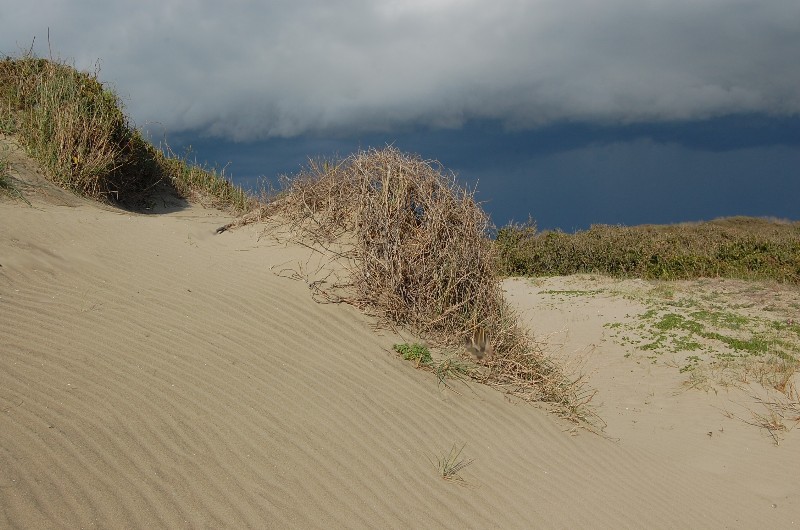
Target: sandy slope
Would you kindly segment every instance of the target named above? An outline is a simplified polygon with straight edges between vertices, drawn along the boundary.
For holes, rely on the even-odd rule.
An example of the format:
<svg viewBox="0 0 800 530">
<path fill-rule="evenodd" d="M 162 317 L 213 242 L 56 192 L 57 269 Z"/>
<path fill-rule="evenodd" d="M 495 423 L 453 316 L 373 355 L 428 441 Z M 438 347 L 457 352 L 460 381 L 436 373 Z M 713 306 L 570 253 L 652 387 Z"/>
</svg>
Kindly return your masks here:
<svg viewBox="0 0 800 530">
<path fill-rule="evenodd" d="M 523 281 L 508 281 L 509 298 L 521 307 L 538 335 L 563 330 L 552 337 L 560 352 L 592 351 L 587 361 L 608 428 L 605 437 L 583 431 L 571 436 L 571 426 L 532 406 L 510 401 L 498 392 L 479 386 L 459 387 L 460 393 L 437 387 L 435 378 L 394 357 L 390 345 L 405 339 L 372 329 L 369 320 L 348 306 L 315 304 L 305 283 L 275 274 L 269 267 L 294 267 L 308 257 L 307 249 L 271 244 L 255 226 L 212 236 L 214 228 L 228 221 L 215 211 L 192 207 L 150 216 L 111 210 L 78 199 L 65 205 L 31 196 L 33 207 L 0 199 L 0 528 L 90 527 L 461 528 L 676 528 L 785 528 L 800 524 L 800 436 L 790 436 L 777 448 L 757 429 L 724 417 L 713 407 L 726 397 L 680 391 L 678 374 L 625 359 L 613 344 L 602 341 L 604 322 L 636 309 L 633 302 L 618 299 L 546 308 L 536 302 L 541 293 Z M 455 444 L 466 444 L 464 455 L 475 462 L 461 473 L 466 486 L 442 480 L 430 462 Z"/>
</svg>

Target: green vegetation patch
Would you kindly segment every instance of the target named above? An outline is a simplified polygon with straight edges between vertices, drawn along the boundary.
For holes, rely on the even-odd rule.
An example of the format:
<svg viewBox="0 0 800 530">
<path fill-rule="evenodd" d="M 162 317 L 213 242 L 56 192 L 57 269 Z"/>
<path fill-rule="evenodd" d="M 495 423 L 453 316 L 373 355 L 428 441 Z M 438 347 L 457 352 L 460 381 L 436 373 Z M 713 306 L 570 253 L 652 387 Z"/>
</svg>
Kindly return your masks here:
<svg viewBox="0 0 800 530">
<path fill-rule="evenodd" d="M 800 223 L 747 217 L 732 217 L 707 222 L 670 225 L 615 226 L 594 225 L 587 230 L 569 234 L 559 231 L 538 232 L 533 221 L 520 225 L 510 225 L 499 229 L 496 239 L 500 268 L 506 275 L 537 276 L 567 275 L 579 273 L 598 273 L 618 277 L 671 280 L 719 277 L 750 279 L 768 279 L 795 284 L 800 283 Z"/>
<path fill-rule="evenodd" d="M 652 324 L 655 329 L 666 331 L 680 330 L 696 334 L 702 334 L 704 328 L 702 324 L 678 314 L 672 313 L 668 313 L 661 316 L 659 320 Z"/>
<path fill-rule="evenodd" d="M 154 147 L 131 125 L 115 92 L 99 81 L 98 72 L 86 73 L 59 62 L 25 55 L 19 58 L 8 57 L 0 62 L 0 132 L 15 135 L 31 157 L 41 165 L 50 179 L 60 186 L 81 195 L 100 200 L 134 206 L 161 184 L 171 185 L 182 196 L 236 212 L 243 212 L 255 207 L 255 200 L 216 171 L 197 167 L 173 155 L 168 149 L 163 151 Z"/>
<path fill-rule="evenodd" d="M 691 313 L 690 317 L 710 324 L 715 326 L 733 330 L 739 330 L 746 326 L 751 321 L 746 317 L 732 312 L 724 311 L 713 311 L 704 310 Z"/>
<path fill-rule="evenodd" d="M 709 388 L 715 385 L 735 385 L 755 381 L 785 393 L 790 397 L 795 390 L 792 385 L 793 374 L 800 370 L 800 334 L 793 319 L 776 319 L 762 308 L 759 312 L 752 304 L 731 302 L 733 298 L 706 292 L 694 286 L 689 293 L 680 293 L 677 286 L 669 299 L 649 296 L 659 292 L 652 290 L 641 299 L 648 307 L 643 313 L 627 322 L 606 325 L 613 339 L 628 350 L 626 358 L 639 351 L 652 362 L 659 362 L 677 366 L 680 372 L 690 374 L 689 384 Z"/>
<path fill-rule="evenodd" d="M 437 378 L 438 384 L 448 386 L 448 380 L 466 381 L 470 379 L 476 368 L 474 363 L 467 362 L 455 357 L 449 357 L 438 360 L 433 359 L 431 352 L 426 346 L 418 344 L 405 344 L 397 344 L 393 346 L 394 350 L 405 360 L 411 361 L 415 362 L 417 368 L 425 369 L 433 372 Z"/>
<path fill-rule="evenodd" d="M 399 353 L 403 359 L 413 361 L 419 366 L 429 366 L 433 365 L 433 360 L 430 352 L 428 348 L 419 344 L 409 344 L 405 343 L 394 345 L 395 351 Z"/>
<path fill-rule="evenodd" d="M 0 188 L 3 192 L 7 192 L 12 189 L 13 185 L 11 181 L 9 170 L 9 165 L 8 161 L 4 157 L 0 157 Z"/>
</svg>

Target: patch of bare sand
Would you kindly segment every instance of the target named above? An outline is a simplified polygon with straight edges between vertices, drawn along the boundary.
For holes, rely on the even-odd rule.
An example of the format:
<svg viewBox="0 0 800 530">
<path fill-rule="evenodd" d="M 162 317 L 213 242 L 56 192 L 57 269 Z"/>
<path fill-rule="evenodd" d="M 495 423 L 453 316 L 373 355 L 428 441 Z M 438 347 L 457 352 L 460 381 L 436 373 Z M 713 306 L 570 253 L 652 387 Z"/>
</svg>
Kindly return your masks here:
<svg viewBox="0 0 800 530">
<path fill-rule="evenodd" d="M 453 528 L 561 528 L 788 527 L 799 522 L 797 436 L 776 448 L 753 428 L 723 417 L 713 406 L 724 398 L 682 391 L 675 371 L 632 361 L 603 339 L 603 321 L 639 309 L 635 302 L 608 299 L 546 307 L 538 290 L 521 281 L 507 283 L 509 294 L 539 335 L 563 330 L 550 338 L 566 352 L 593 350 L 589 360 L 609 437 L 583 432 L 571 437 L 569 425 L 533 406 L 512 402 L 496 391 L 476 385 L 457 386 L 459 393 L 437 386 L 435 376 L 398 359 L 390 346 L 407 338 L 373 330 L 370 321 L 349 306 L 313 303 L 307 284 L 273 272 L 308 260 L 308 249 L 272 244 L 253 226 L 213 236 L 214 229 L 228 220 L 215 211 L 192 207 L 157 216 L 129 214 L 82 201 L 74 206 L 54 205 L 31 196 L 32 205 L 0 199 L 0 526 L 13 528 L 96 527 Z M 465 485 L 442 480 L 431 462 L 455 445 L 466 444 L 462 455 L 475 461 L 461 472 Z"/>
<path fill-rule="evenodd" d="M 733 527 L 787 527 L 800 524 L 800 496 L 796 488 L 800 474 L 800 438 L 797 432 L 789 432 L 777 447 L 770 432 L 747 423 L 760 408 L 753 398 L 758 389 L 757 383 L 734 386 L 712 385 L 705 391 L 689 388 L 691 373 L 681 372 L 682 360 L 696 352 L 672 350 L 658 354 L 640 348 L 635 336 L 648 336 L 641 316 L 653 308 L 651 296 L 664 290 L 695 297 L 715 291 L 717 303 L 739 308 L 760 319 L 765 304 L 777 321 L 797 311 L 798 291 L 795 287 L 719 280 L 667 283 L 612 279 L 599 276 L 579 275 L 564 277 L 505 280 L 506 296 L 554 356 L 581 363 L 590 385 L 599 390 L 593 402 L 607 425 L 605 432 L 619 448 L 637 455 L 641 474 L 673 492 L 694 490 L 694 506 L 705 506 L 709 517 L 706 523 L 694 522 L 690 526 Z M 667 465 L 679 475 L 660 475 L 660 466 Z M 717 500 L 703 497 L 713 489 L 722 494 Z M 625 325 L 630 333 L 622 336 L 616 330 Z M 766 303 L 753 305 L 746 302 L 755 298 Z M 675 500 L 675 506 L 686 507 Z"/>
</svg>

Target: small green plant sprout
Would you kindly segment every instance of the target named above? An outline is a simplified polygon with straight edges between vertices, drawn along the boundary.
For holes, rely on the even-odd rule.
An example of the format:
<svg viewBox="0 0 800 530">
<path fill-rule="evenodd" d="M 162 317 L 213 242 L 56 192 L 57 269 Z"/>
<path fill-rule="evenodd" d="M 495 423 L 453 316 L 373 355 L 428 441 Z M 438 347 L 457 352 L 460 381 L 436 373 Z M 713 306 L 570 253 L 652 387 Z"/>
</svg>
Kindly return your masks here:
<svg viewBox="0 0 800 530">
<path fill-rule="evenodd" d="M 691 355 L 686 358 L 687 364 L 680 368 L 680 373 L 684 373 L 688 371 L 691 371 L 698 367 L 698 365 L 701 360 L 700 356 L 695 355 Z"/>
<path fill-rule="evenodd" d="M 441 457 L 437 457 L 436 462 L 430 461 L 434 464 L 442 478 L 449 481 L 455 481 L 462 484 L 466 484 L 463 478 L 459 476 L 459 472 L 472 464 L 474 460 L 462 458 L 461 454 L 466 444 L 462 444 L 461 448 L 457 448 L 456 444 L 454 444 L 447 454 Z"/>
<path fill-rule="evenodd" d="M 394 350 L 402 356 L 404 360 L 410 360 L 416 362 L 417 367 L 424 366 L 430 366 L 434 363 L 429 350 L 425 345 L 404 343 L 402 344 L 397 344 L 393 346 Z"/>
</svg>

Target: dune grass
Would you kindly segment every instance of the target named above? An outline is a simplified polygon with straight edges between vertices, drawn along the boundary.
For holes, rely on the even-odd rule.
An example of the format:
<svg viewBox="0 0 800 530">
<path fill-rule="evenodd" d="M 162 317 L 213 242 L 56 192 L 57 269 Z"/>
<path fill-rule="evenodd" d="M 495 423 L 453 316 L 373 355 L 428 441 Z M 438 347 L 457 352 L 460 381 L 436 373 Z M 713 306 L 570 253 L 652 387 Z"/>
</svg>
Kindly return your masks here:
<svg viewBox="0 0 800 530">
<path fill-rule="evenodd" d="M 459 448 L 455 443 L 446 454 L 435 458 L 435 463 L 432 459 L 431 462 L 436 468 L 440 476 L 444 479 L 450 481 L 454 481 L 461 484 L 466 484 L 464 480 L 459 473 L 475 461 L 472 459 L 467 459 L 461 456 L 465 443 Z"/>
<path fill-rule="evenodd" d="M 558 231 L 538 232 L 534 223 L 507 226 L 498 231 L 496 242 L 501 270 L 506 274 L 530 276 L 565 275 L 580 273 L 598 273 L 618 277 L 671 280 L 717 277 L 772 280 L 796 284 L 800 283 L 800 223 L 747 217 L 732 217 L 706 222 L 669 225 L 616 226 L 594 225 L 588 230 L 569 234 Z"/>
<path fill-rule="evenodd" d="M 683 357 L 674 360 L 680 372 L 689 375 L 689 386 L 710 390 L 715 384 L 724 387 L 754 382 L 792 398 L 797 396 L 792 377 L 800 370 L 800 359 L 797 354 L 800 343 L 800 326 L 785 317 L 788 307 L 775 294 L 761 310 L 752 300 L 764 296 L 760 290 L 747 295 L 747 283 L 727 281 L 722 284 L 727 291 L 705 285 L 705 280 L 669 292 L 656 288 L 638 298 L 648 309 L 629 322 L 608 324 L 610 336 L 624 345 L 633 346 L 653 361 L 665 355 L 669 357 L 679 355 Z M 779 310 L 778 303 L 785 308 Z"/>
<path fill-rule="evenodd" d="M 150 143 L 131 125 L 115 92 L 98 81 L 97 73 L 81 72 L 64 63 L 35 57 L 28 54 L 18 58 L 6 58 L 0 62 L 0 132 L 15 135 L 26 150 L 44 169 L 48 177 L 60 186 L 83 196 L 130 206 L 149 194 L 161 183 L 169 184 L 185 198 L 204 201 L 216 207 L 242 212 L 254 207 L 255 200 L 217 172 L 196 166 L 175 156 L 171 151 L 158 149 Z"/>
</svg>

